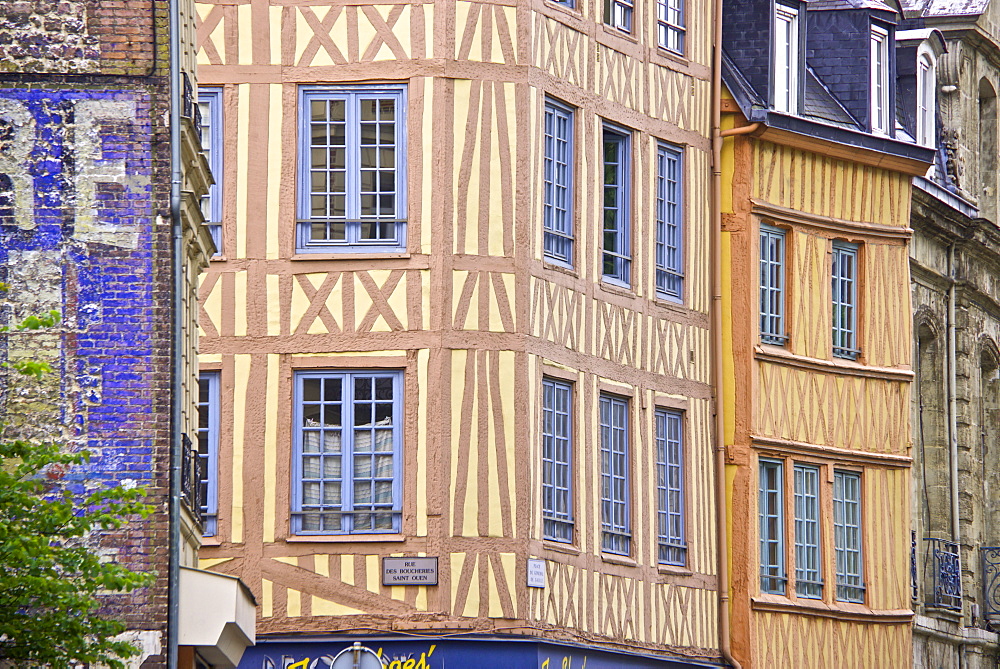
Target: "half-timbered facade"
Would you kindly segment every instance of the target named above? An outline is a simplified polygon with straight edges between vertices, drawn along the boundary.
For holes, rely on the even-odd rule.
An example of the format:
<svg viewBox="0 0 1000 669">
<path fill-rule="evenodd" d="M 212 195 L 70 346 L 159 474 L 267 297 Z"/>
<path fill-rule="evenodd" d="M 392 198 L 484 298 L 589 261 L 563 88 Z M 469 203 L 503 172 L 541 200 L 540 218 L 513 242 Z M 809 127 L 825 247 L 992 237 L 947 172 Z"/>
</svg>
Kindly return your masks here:
<svg viewBox="0 0 1000 669">
<path fill-rule="evenodd" d="M 710 666 L 718 664 L 709 342 L 708 215 L 711 7 L 708 2 L 551 1 L 354 2 L 224 0 L 199 2 L 200 92 L 217 185 L 205 207 L 221 250 L 201 283 L 202 446 L 208 467 L 204 567 L 243 578 L 259 601 L 258 646 L 248 651 L 240 667 L 304 667 L 358 640 L 392 660 L 388 666 Z"/>
<path fill-rule="evenodd" d="M 732 652 L 744 667 L 908 667 L 911 662 L 909 563 L 911 329 L 908 258 L 911 175 L 925 173 L 933 154 L 895 124 L 894 36 L 898 13 L 890 4 L 851 2 L 727 2 L 723 21 L 724 81 L 731 99 L 723 103 L 722 220 L 723 228 L 725 369 L 726 463 L 731 496 L 732 592 Z"/>
</svg>

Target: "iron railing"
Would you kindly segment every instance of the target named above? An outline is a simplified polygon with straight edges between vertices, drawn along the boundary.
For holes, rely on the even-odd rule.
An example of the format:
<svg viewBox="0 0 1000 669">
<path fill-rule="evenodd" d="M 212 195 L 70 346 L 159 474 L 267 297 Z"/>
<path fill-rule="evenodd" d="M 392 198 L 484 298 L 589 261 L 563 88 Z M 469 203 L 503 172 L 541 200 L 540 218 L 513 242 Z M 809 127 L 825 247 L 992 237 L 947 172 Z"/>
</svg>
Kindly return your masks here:
<svg viewBox="0 0 1000 669">
<path fill-rule="evenodd" d="M 958 543 L 936 538 L 925 538 L 928 548 L 928 554 L 931 559 L 929 580 L 931 586 L 926 593 L 925 605 L 934 607 L 955 610 L 961 610 L 962 604 L 961 562 Z"/>
<path fill-rule="evenodd" d="M 191 440 L 186 434 L 182 436 L 181 461 L 181 500 L 187 507 L 192 516 L 196 518 L 199 524 L 203 523 L 202 513 L 201 482 L 204 477 L 202 460 L 193 448 Z"/>
<path fill-rule="evenodd" d="M 984 594 L 983 605 L 983 616 L 988 621 L 1000 621 L 1000 547 L 981 547 L 982 573 Z"/>
</svg>

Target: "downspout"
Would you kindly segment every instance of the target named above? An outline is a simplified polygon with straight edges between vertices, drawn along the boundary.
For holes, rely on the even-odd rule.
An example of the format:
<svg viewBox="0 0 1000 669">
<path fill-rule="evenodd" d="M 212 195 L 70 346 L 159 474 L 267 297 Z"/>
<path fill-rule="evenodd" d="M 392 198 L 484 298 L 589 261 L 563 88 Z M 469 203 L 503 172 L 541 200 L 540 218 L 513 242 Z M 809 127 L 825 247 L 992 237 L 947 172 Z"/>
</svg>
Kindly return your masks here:
<svg viewBox="0 0 1000 669">
<path fill-rule="evenodd" d="M 955 243 L 948 246 L 948 275 L 949 279 L 948 300 L 948 325 L 947 329 L 948 365 L 949 439 L 951 502 L 951 533 L 952 541 L 958 544 L 960 540 L 959 520 L 960 516 L 958 492 L 958 460 L 957 407 L 956 334 L 956 298 L 955 259 Z"/>
<path fill-rule="evenodd" d="M 960 523 L 958 462 L 957 405 L 956 334 L 956 293 L 955 262 L 955 242 L 948 246 L 948 276 L 949 280 L 948 297 L 948 323 L 947 327 L 948 367 L 949 440 L 951 504 L 951 537 L 957 547 L 960 543 Z M 960 669 L 966 669 L 967 662 L 964 639 L 958 642 L 957 647 Z"/>
<path fill-rule="evenodd" d="M 728 518 L 725 460 L 725 426 L 722 395 L 724 378 L 722 361 L 723 349 L 722 320 L 722 266 L 721 161 L 722 145 L 721 120 L 721 53 L 723 0 L 715 0 L 713 22 L 712 109 L 712 188 L 711 205 L 712 225 L 711 259 L 713 274 L 711 317 L 712 339 L 712 352 L 715 404 L 715 440 L 714 447 L 717 547 L 718 613 L 719 642 L 721 655 L 734 669 L 743 669 L 731 654 Z"/>
<path fill-rule="evenodd" d="M 172 296 L 172 326 L 171 385 L 169 507 L 169 555 L 167 639 L 168 669 L 176 669 L 178 665 L 179 619 L 179 588 L 181 549 L 180 507 L 181 485 L 181 427 L 182 350 L 183 342 L 182 313 L 183 309 L 182 290 L 183 285 L 181 199 L 181 107 L 180 38 L 179 0 L 169 0 L 169 68 L 170 102 L 169 116 L 171 177 L 170 204 L 173 237 L 172 254 L 173 285 Z"/>
</svg>

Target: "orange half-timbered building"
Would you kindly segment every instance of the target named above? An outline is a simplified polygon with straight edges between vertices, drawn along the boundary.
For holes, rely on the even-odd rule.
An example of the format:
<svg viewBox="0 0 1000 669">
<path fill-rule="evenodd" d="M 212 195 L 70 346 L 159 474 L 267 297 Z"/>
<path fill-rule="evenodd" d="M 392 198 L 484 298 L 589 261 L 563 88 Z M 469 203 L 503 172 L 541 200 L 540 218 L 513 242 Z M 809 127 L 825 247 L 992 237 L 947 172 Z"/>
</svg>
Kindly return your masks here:
<svg viewBox="0 0 1000 669">
<path fill-rule="evenodd" d="M 245 654 L 241 667 L 311 667 L 358 640 L 391 666 L 679 667 L 719 665 L 711 434 L 709 232 L 711 6 L 708 2 L 571 0 L 419 1 L 218 0 L 198 3 L 202 123 L 218 184 L 205 205 L 220 252 L 201 282 L 202 450 L 207 465 L 203 567 L 241 577 L 258 599 L 258 646 Z"/>
<path fill-rule="evenodd" d="M 723 77 L 728 95 L 722 106 L 721 217 L 724 266 L 723 320 L 725 382 L 723 396 L 732 565 L 731 649 L 744 669 L 911 667 L 910 552 L 910 397 L 912 340 L 908 256 L 911 176 L 926 172 L 934 153 L 896 125 L 894 32 L 899 7 L 870 1 L 778 2 L 726 2 L 723 25 Z"/>
</svg>

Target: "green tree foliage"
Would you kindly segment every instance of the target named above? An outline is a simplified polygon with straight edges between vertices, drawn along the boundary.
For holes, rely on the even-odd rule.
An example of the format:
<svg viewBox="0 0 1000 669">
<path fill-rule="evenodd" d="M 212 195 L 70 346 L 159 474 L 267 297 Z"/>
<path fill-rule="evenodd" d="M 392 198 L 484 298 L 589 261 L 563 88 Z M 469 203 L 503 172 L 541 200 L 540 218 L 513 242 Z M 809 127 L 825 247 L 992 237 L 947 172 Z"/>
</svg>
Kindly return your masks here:
<svg viewBox="0 0 1000 669">
<path fill-rule="evenodd" d="M 103 560 L 95 550 L 95 532 L 120 529 L 130 518 L 147 517 L 152 508 L 143 502 L 143 489 L 103 485 L 96 491 L 68 485 L 67 474 L 88 462 L 89 452 L 67 452 L 63 445 L 30 440 L 0 439 L 0 665 L 19 667 L 49 666 L 58 669 L 80 663 L 100 663 L 115 669 L 123 669 L 122 659 L 137 655 L 139 650 L 127 642 L 114 638 L 125 630 L 125 624 L 102 615 L 99 595 L 129 591 L 152 584 L 153 574 L 133 572 L 121 565 Z M 32 330 L 54 326 L 58 321 L 57 311 L 42 317 L 31 316 L 13 328 L 0 328 L 0 332 L 13 330 Z M 39 378 L 52 371 L 45 362 L 21 361 L 8 364 L 19 375 Z"/>
</svg>

